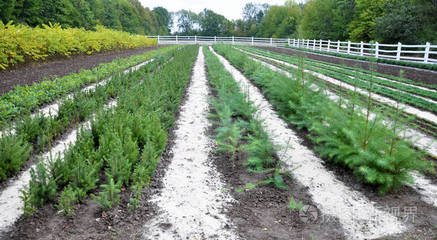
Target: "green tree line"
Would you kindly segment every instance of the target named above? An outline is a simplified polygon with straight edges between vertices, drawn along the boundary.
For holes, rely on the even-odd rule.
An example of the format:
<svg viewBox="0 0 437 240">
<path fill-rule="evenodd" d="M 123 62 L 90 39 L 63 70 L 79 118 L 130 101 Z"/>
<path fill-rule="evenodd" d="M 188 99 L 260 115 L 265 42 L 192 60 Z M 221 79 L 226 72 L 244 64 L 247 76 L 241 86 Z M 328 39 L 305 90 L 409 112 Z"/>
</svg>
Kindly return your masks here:
<svg viewBox="0 0 437 240">
<path fill-rule="evenodd" d="M 172 21 L 171 15 L 165 8 L 159 7 L 152 10 L 148 8 L 144 8 L 138 0 L 0 0 L 0 20 L 6 23 L 10 21 L 29 25 L 34 27 L 42 24 L 57 23 L 64 27 L 82 27 L 86 29 L 92 29 L 98 24 L 103 25 L 109 28 L 139 34 L 169 34 Z"/>
<path fill-rule="evenodd" d="M 175 14 L 178 30 L 177 34 L 186 35 L 231 36 L 245 36 L 291 38 L 319 39 L 362 41 L 366 42 L 373 41 L 378 41 L 382 43 L 394 43 L 401 42 L 407 44 L 423 44 L 427 41 L 437 43 L 437 1 L 433 0 L 308 0 L 304 3 L 298 3 L 293 0 L 289 0 L 280 6 L 271 6 L 264 4 L 248 3 L 243 9 L 243 18 L 231 21 L 222 16 L 207 9 L 198 14 L 187 10 L 182 10 Z"/>
<path fill-rule="evenodd" d="M 83 27 L 87 29 L 93 29 L 95 25 L 100 24 L 112 29 L 121 30 L 133 33 L 153 35 L 170 35 L 174 17 L 176 31 L 172 34 L 185 35 L 230 36 L 244 36 L 319 39 L 362 41 L 366 42 L 373 41 L 388 43 L 423 44 L 428 41 L 437 44 L 437 0 L 308 0 L 303 3 L 298 3 L 294 0 L 287 0 L 282 6 L 271 6 L 267 4 L 249 3 L 242 9 L 243 15 L 242 19 L 231 20 L 209 9 L 205 9 L 198 14 L 185 9 L 172 14 L 162 7 L 158 7 L 151 10 L 142 6 L 138 0 L 0 0 L 0 20 L 5 23 L 11 21 L 36 26 L 49 23 L 59 23 L 64 27 Z"/>
</svg>

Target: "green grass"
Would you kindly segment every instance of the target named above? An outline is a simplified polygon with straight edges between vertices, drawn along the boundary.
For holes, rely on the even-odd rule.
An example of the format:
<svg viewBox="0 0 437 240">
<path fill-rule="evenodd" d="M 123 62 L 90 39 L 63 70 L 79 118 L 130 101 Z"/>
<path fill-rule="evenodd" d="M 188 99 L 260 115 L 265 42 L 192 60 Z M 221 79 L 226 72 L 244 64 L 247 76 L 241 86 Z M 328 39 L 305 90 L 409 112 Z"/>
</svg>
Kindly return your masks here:
<svg viewBox="0 0 437 240">
<path fill-rule="evenodd" d="M 292 47 L 285 47 L 288 48 L 306 52 L 311 52 L 320 54 L 324 55 L 328 55 L 346 58 L 351 59 L 366 61 L 374 61 L 376 62 L 390 64 L 402 66 L 418 68 L 429 70 L 437 71 L 437 64 L 429 64 L 417 62 L 404 61 L 400 60 L 394 60 L 388 59 L 378 58 L 367 56 L 359 56 L 340 53 L 330 52 L 308 49 Z"/>
</svg>

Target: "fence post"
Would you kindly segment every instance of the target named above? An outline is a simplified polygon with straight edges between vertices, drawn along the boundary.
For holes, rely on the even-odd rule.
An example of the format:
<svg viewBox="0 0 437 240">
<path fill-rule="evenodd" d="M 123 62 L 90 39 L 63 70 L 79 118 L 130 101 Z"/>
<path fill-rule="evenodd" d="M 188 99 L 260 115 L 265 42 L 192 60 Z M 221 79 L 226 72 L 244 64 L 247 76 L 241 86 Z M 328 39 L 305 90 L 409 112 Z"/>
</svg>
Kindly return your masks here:
<svg viewBox="0 0 437 240">
<path fill-rule="evenodd" d="M 313 39 L 313 50 L 315 50 L 316 41 L 317 40 Z"/>
<path fill-rule="evenodd" d="M 307 47 L 309 50 L 309 39 L 307 39 Z"/>
<path fill-rule="evenodd" d="M 251 44 L 253 47 L 254 43 L 254 37 L 252 35 L 251 40 Z"/>
<path fill-rule="evenodd" d="M 320 43 L 319 50 L 322 51 L 322 40 L 320 38 Z"/>
<path fill-rule="evenodd" d="M 400 60 L 401 54 L 402 45 L 399 41 L 398 43 L 397 50 L 396 60 Z"/>
<path fill-rule="evenodd" d="M 178 35 L 176 35 L 176 44 L 178 44 Z"/>
<path fill-rule="evenodd" d="M 232 45 L 234 45 L 234 36 L 232 36 Z"/>
<path fill-rule="evenodd" d="M 375 44 L 375 58 L 379 58 L 379 44 L 377 41 Z"/>
<path fill-rule="evenodd" d="M 214 37 L 214 43 L 218 42 L 217 41 L 217 37 L 215 35 Z"/>
<path fill-rule="evenodd" d="M 429 55 L 430 48 L 430 44 L 428 41 L 426 44 L 424 56 L 424 62 L 427 63 L 428 63 Z"/>
<path fill-rule="evenodd" d="M 364 50 L 364 45 L 363 41 L 361 41 L 360 50 L 360 56 L 363 56 Z"/>
<path fill-rule="evenodd" d="M 347 49 L 347 53 L 350 54 L 350 51 L 351 43 L 352 42 L 348 41 Z"/>
<path fill-rule="evenodd" d="M 337 52 L 340 52 L 340 40 L 338 40 L 337 45 Z"/>
<path fill-rule="evenodd" d="M 295 40 L 297 40 L 293 38 L 293 47 L 295 47 Z"/>
<path fill-rule="evenodd" d="M 270 40 L 270 45 L 273 45 L 273 42 L 271 37 Z"/>
<path fill-rule="evenodd" d="M 195 44 L 197 44 L 197 34 L 195 37 Z"/>
<path fill-rule="evenodd" d="M 299 49 L 300 45 L 300 39 L 297 39 L 297 46 Z"/>
<path fill-rule="evenodd" d="M 327 51 L 330 52 L 330 45 L 331 41 L 329 40 L 328 39 Z"/>
<path fill-rule="evenodd" d="M 290 39 L 288 37 L 288 46 L 290 46 Z"/>
<path fill-rule="evenodd" d="M 158 34 L 157 37 L 158 45 L 160 42 L 160 36 Z"/>
</svg>

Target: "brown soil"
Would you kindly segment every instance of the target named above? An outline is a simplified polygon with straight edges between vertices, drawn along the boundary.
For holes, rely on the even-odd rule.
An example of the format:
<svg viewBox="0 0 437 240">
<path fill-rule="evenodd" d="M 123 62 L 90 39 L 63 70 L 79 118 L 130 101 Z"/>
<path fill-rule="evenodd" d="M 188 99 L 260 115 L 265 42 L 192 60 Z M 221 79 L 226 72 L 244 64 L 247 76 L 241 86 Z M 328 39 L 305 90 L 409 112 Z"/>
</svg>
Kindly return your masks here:
<svg viewBox="0 0 437 240">
<path fill-rule="evenodd" d="M 247 190 L 243 190 L 246 184 L 250 183 L 255 184 L 272 176 L 272 174 L 250 173 L 244 165 L 247 160 L 247 156 L 240 154 L 236 162 L 236 167 L 232 169 L 232 164 L 229 155 L 213 152 L 210 156 L 214 164 L 222 175 L 232 196 L 236 200 L 227 211 L 232 223 L 236 225 L 238 234 L 241 239 L 261 240 L 274 239 L 281 239 L 285 240 L 298 239 L 344 239 L 343 230 L 337 219 L 333 217 L 322 216 L 316 204 L 313 203 L 309 194 L 306 188 L 298 183 L 290 177 L 283 176 L 288 189 L 278 189 L 273 184 L 265 185 L 260 185 L 253 189 Z M 306 206 L 303 210 L 292 210 L 288 207 L 290 197 L 294 197 L 295 201 L 300 202 Z M 309 212 L 305 212 L 306 208 L 309 208 Z"/>
<path fill-rule="evenodd" d="M 19 65 L 10 69 L 0 71 L 0 94 L 3 94 L 13 89 L 17 85 L 30 85 L 36 82 L 40 82 L 46 78 L 61 77 L 72 73 L 76 73 L 83 69 L 90 69 L 95 67 L 102 63 L 106 63 L 111 62 L 115 59 L 120 58 L 125 58 L 130 56 L 147 52 L 159 48 L 157 47 L 148 47 L 146 48 L 142 48 L 108 52 L 89 55 L 81 55 L 68 58 L 62 57 L 43 62 L 32 62 L 27 64 Z"/>
<path fill-rule="evenodd" d="M 437 84 L 437 71 L 426 70 L 422 69 L 415 68 L 388 64 L 382 63 L 377 63 L 375 69 L 379 73 L 391 75 L 395 76 L 399 76 L 399 71 L 402 70 L 404 71 L 404 77 L 414 81 L 422 82 L 428 84 Z M 352 67 L 358 67 L 369 70 L 371 64 L 367 61 L 365 61 L 343 58 L 335 56 L 325 55 L 302 51 L 292 49 L 271 47 L 260 47 L 260 48 L 276 52 L 281 53 L 292 55 L 303 55 L 309 58 L 316 60 L 340 64 Z"/>
</svg>

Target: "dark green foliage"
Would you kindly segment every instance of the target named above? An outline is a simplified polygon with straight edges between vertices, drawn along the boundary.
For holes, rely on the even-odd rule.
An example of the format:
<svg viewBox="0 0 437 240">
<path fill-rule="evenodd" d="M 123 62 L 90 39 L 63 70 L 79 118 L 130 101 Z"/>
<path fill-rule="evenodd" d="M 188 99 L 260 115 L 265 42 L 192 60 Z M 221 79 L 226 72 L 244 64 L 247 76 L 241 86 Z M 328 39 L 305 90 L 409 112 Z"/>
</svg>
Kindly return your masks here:
<svg viewBox="0 0 437 240">
<path fill-rule="evenodd" d="M 28 193 L 29 199 L 30 204 L 36 207 L 41 207 L 45 203 L 54 200 L 57 194 L 57 187 L 56 181 L 54 177 L 48 168 L 46 164 L 39 162 L 34 170 L 32 167 L 30 171 L 31 177 L 29 184 L 29 189 Z"/>
<path fill-rule="evenodd" d="M 54 23 L 58 23 L 65 27 L 83 27 L 89 30 L 94 28 L 97 24 L 101 24 L 109 28 L 133 33 L 154 35 L 155 34 L 169 34 L 171 18 L 167 10 L 163 8 L 158 8 L 153 11 L 143 7 L 138 0 L 40 0 L 2 0 L 0 3 L 0 21 L 6 23 L 10 21 L 27 24 L 31 26 L 38 26 L 42 24 Z"/>
<path fill-rule="evenodd" d="M 120 199 L 119 192 L 120 194 L 121 184 L 119 183 L 115 184 L 113 177 L 109 175 L 106 177 L 110 180 L 108 180 L 108 184 L 103 184 L 100 186 L 103 190 L 96 196 L 97 195 L 92 195 L 92 196 L 99 204 L 101 208 L 105 209 L 109 209 L 113 207 L 115 205 L 119 203 Z"/>
<path fill-rule="evenodd" d="M 201 29 L 202 29 L 201 34 L 205 36 L 227 36 L 231 35 L 231 31 L 233 30 L 233 24 L 223 16 L 216 13 L 208 9 L 204 9 L 199 15 L 199 21 Z"/>
<path fill-rule="evenodd" d="M 275 167 L 275 160 L 272 155 L 275 151 L 274 147 L 268 138 L 267 134 L 264 132 L 260 132 L 261 136 L 254 137 L 249 135 L 248 143 L 244 148 L 250 153 L 250 157 L 248 158 L 247 163 L 249 171 L 260 172 L 267 168 L 271 168 Z"/>
<path fill-rule="evenodd" d="M 11 135 L 7 135 L 0 138 L 0 181 L 2 181 L 16 173 L 27 160 L 29 158 L 32 147 L 29 143 L 24 140 L 21 136 Z"/>
<path fill-rule="evenodd" d="M 76 204 L 78 200 L 78 197 L 76 192 L 70 187 L 66 187 L 62 192 L 60 197 L 59 199 L 59 203 L 55 206 L 59 209 L 57 210 L 61 210 L 61 214 L 68 216 L 72 215 L 74 212 L 74 204 Z"/>
</svg>

